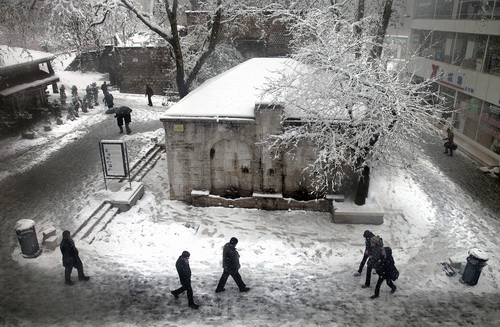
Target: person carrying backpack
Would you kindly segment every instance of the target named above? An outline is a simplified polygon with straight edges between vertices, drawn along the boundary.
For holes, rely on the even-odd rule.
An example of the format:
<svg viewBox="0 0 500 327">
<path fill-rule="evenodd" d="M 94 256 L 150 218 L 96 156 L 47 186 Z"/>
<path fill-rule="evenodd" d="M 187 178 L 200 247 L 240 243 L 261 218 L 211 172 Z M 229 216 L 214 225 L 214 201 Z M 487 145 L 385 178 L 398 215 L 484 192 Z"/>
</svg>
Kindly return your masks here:
<svg viewBox="0 0 500 327">
<path fill-rule="evenodd" d="M 375 294 L 371 296 L 371 300 L 379 297 L 380 287 L 384 280 L 391 289 L 391 294 L 395 292 L 397 288 L 393 282 L 399 277 L 399 273 L 396 267 L 395 268 L 394 260 L 392 256 L 392 249 L 389 247 L 383 247 L 381 253 L 380 258 L 376 268 L 376 271 L 379 277 L 375 289 Z"/>
</svg>

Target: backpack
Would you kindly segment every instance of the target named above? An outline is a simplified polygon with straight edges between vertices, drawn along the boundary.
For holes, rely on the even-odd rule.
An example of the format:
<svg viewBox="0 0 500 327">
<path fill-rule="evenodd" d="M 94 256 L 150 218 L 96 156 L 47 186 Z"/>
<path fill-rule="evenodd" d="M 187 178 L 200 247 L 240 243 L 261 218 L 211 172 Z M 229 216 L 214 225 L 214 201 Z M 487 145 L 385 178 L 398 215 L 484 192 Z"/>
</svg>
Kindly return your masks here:
<svg viewBox="0 0 500 327">
<path fill-rule="evenodd" d="M 395 266 L 394 267 L 394 268 L 392 272 L 391 273 L 390 279 L 393 281 L 396 281 L 397 280 L 399 276 L 399 272 Z"/>
<path fill-rule="evenodd" d="M 397 280 L 399 276 L 399 272 L 395 265 L 394 264 L 394 260 L 392 256 L 392 249 L 389 247 L 385 247 L 384 249 L 386 253 L 386 256 L 389 262 L 392 262 L 393 264 L 392 268 L 389 273 L 388 276 L 392 281 L 396 281 Z"/>
</svg>

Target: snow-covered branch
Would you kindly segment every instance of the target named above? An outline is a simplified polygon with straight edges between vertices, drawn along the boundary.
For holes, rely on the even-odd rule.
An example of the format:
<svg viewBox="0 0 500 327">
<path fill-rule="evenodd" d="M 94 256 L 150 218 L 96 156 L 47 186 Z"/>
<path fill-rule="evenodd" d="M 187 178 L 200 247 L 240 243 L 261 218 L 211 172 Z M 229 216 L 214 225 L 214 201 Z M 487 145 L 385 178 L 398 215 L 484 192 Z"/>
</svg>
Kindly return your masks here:
<svg viewBox="0 0 500 327">
<path fill-rule="evenodd" d="M 373 35 L 365 31 L 361 36 L 356 34 L 354 22 L 350 19 L 329 14 L 331 10 L 312 10 L 296 19 L 293 27 L 295 52 L 292 58 L 301 63 L 294 68 L 294 74 L 284 73 L 281 79 L 269 82 L 267 93 L 274 95 L 275 100 L 284 103 L 285 113 L 283 119 L 284 133 L 269 137 L 269 145 L 293 151 L 299 142 L 309 142 L 318 149 L 315 161 L 307 170 L 314 172 L 317 190 L 322 191 L 331 187 L 328 177 L 335 176 L 336 188 L 342 183 L 341 176 L 349 171 L 361 171 L 366 166 L 374 166 L 396 161 L 406 164 L 411 160 L 413 151 L 419 147 L 422 133 L 436 132 L 435 124 L 442 115 L 444 109 L 437 104 L 438 98 L 434 91 L 432 79 L 417 84 L 405 67 L 396 71 L 387 69 L 385 58 L 374 60 L 370 52 Z M 358 48 L 362 50 L 357 57 L 354 49 Z"/>
</svg>

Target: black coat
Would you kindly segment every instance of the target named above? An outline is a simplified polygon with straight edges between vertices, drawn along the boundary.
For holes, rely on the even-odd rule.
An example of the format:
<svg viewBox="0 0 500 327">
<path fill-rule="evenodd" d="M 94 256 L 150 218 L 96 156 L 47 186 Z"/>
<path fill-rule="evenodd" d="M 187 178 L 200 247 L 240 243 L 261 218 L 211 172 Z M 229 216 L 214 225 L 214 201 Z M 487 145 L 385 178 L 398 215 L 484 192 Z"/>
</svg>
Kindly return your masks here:
<svg viewBox="0 0 500 327">
<path fill-rule="evenodd" d="M 225 271 L 234 272 L 238 271 L 240 268 L 239 258 L 239 254 L 234 245 L 230 244 L 231 243 L 226 243 L 223 249 L 223 268 Z"/>
<path fill-rule="evenodd" d="M 72 267 L 81 264 L 81 261 L 79 257 L 79 253 L 77 248 L 76 248 L 73 240 L 71 239 L 63 239 L 60 244 L 60 248 L 63 258 L 62 257 L 64 267 Z"/>
<path fill-rule="evenodd" d="M 380 258 L 380 263 L 377 268 L 376 271 L 379 276 L 384 278 L 387 279 L 392 279 L 393 276 L 396 270 L 394 260 L 392 256 L 392 249 L 389 247 L 384 247 L 384 250 Z"/>
<path fill-rule="evenodd" d="M 190 285 L 191 281 L 191 270 L 189 265 L 190 264 L 185 262 L 181 256 L 180 255 L 178 259 L 176 262 L 176 267 L 179 277 L 182 286 L 183 285 Z"/>
</svg>

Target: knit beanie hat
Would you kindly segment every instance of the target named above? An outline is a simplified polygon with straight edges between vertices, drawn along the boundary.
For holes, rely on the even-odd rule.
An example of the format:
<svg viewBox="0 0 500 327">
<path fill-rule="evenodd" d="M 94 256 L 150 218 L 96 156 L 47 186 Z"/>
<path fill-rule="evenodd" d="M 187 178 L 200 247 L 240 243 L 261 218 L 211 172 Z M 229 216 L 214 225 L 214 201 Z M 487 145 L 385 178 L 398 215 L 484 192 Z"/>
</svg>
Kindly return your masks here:
<svg viewBox="0 0 500 327">
<path fill-rule="evenodd" d="M 187 251 L 183 251 L 181 257 L 184 258 L 188 258 L 190 257 L 190 253 Z"/>
<path fill-rule="evenodd" d="M 229 243 L 233 245 L 236 245 L 238 243 L 238 239 L 234 237 L 231 238 Z"/>
</svg>

